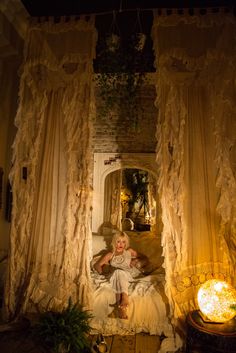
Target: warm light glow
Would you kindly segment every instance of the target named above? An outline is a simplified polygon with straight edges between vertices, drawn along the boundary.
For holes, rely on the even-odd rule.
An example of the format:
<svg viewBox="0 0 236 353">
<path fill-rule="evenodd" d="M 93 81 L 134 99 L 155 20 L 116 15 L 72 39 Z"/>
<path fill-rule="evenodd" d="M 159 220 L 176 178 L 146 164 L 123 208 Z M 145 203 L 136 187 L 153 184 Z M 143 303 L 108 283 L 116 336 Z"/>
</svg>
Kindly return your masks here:
<svg viewBox="0 0 236 353">
<path fill-rule="evenodd" d="M 215 322 L 225 322 L 233 318 L 236 314 L 236 310 L 231 306 L 235 307 L 236 301 L 236 291 L 231 285 L 226 282 L 215 279 L 212 279 L 205 282 L 200 288 L 198 292 L 198 304 L 201 311 L 210 321 Z"/>
<path fill-rule="evenodd" d="M 150 220 L 151 218 L 148 212 L 145 216 L 145 223 L 150 223 Z"/>
</svg>

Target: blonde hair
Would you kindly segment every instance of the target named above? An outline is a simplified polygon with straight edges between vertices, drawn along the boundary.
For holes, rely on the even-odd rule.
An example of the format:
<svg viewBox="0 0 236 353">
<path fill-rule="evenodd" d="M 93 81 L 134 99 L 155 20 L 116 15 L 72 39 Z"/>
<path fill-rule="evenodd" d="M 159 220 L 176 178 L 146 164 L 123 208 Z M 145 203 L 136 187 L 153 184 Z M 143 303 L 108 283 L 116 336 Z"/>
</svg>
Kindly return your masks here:
<svg viewBox="0 0 236 353">
<path fill-rule="evenodd" d="M 113 251 L 115 251 L 116 246 L 118 239 L 125 239 L 126 243 L 125 248 L 126 250 L 129 246 L 129 239 L 128 235 L 124 232 L 118 231 L 116 231 L 113 236 L 111 244 Z"/>
</svg>

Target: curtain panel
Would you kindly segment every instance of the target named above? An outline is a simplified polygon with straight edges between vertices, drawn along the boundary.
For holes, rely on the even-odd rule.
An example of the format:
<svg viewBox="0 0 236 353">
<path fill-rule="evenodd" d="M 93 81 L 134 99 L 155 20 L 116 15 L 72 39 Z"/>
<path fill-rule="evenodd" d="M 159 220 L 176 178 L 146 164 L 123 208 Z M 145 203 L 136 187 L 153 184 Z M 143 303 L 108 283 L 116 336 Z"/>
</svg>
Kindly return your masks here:
<svg viewBox="0 0 236 353">
<path fill-rule="evenodd" d="M 122 182 L 122 169 L 113 172 L 107 175 L 105 179 L 105 183 L 104 196 L 105 200 L 104 205 L 104 222 L 111 226 L 112 226 L 118 229 L 121 229 L 121 217 L 122 219 L 121 208 L 120 197 Z"/>
<path fill-rule="evenodd" d="M 89 308 L 91 232 L 90 228 L 91 198 L 91 163 L 92 159 L 91 140 L 91 128 L 95 113 L 93 78 L 93 61 L 97 37 L 93 15 L 89 18 L 55 22 L 50 19 L 46 22 L 31 25 L 25 45 L 24 60 L 21 71 L 21 79 L 19 95 L 19 105 L 16 119 L 17 133 L 13 148 L 13 164 L 10 177 L 13 191 L 13 208 L 10 241 L 10 249 L 8 269 L 5 290 L 5 307 L 7 318 L 13 318 L 26 311 L 60 309 L 67 305 L 69 298 L 74 302 L 78 302 Z"/>
<path fill-rule="evenodd" d="M 158 188 L 161 201 L 163 226 L 162 241 L 166 279 L 166 291 L 171 307 L 171 316 L 175 324 L 180 324 L 189 311 L 197 308 L 197 290 L 201 284 L 212 277 L 223 279 L 231 283 L 235 281 L 236 241 L 236 171 L 235 166 L 236 144 L 236 113 L 235 104 L 236 92 L 235 88 L 236 68 L 236 39 L 235 35 L 236 25 L 235 16 L 221 12 L 217 14 L 195 15 L 179 15 L 159 16 L 155 12 L 152 33 L 155 55 L 157 97 L 156 102 L 159 111 L 157 122 L 157 161 L 159 168 Z"/>
</svg>

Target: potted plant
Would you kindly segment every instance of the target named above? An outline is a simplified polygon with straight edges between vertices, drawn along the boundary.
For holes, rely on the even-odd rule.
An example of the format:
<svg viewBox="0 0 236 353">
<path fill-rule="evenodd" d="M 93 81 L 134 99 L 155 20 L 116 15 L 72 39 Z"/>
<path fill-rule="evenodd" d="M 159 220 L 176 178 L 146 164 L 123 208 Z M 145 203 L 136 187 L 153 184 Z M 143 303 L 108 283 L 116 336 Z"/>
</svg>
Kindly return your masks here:
<svg viewBox="0 0 236 353">
<path fill-rule="evenodd" d="M 33 335 L 37 341 L 39 341 L 47 350 L 50 349 L 54 353 L 84 353 L 90 352 L 89 345 L 89 335 L 90 329 L 89 321 L 91 317 L 90 313 L 82 308 L 81 304 L 72 304 L 71 298 L 69 300 L 68 306 L 60 312 L 52 311 L 48 311 L 41 314 L 37 323 L 33 328 Z"/>
<path fill-rule="evenodd" d="M 115 33 L 111 33 L 111 34 L 107 36 L 106 40 L 107 50 L 112 52 L 116 52 L 119 48 L 120 44 L 120 39 L 119 35 L 118 35 Z"/>
</svg>

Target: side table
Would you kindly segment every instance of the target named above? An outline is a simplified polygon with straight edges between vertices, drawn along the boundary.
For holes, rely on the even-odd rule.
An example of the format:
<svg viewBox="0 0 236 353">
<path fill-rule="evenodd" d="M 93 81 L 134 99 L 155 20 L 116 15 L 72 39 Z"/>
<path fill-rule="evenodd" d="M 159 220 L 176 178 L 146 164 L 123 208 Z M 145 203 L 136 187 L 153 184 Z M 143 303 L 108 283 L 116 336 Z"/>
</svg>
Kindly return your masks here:
<svg viewBox="0 0 236 353">
<path fill-rule="evenodd" d="M 198 352 L 201 353 L 236 353 L 236 317 L 229 321 L 225 323 L 217 323 L 205 322 L 199 313 L 199 310 L 196 310 L 189 313 L 186 319 L 187 328 L 186 347 L 186 353 Z"/>
</svg>

